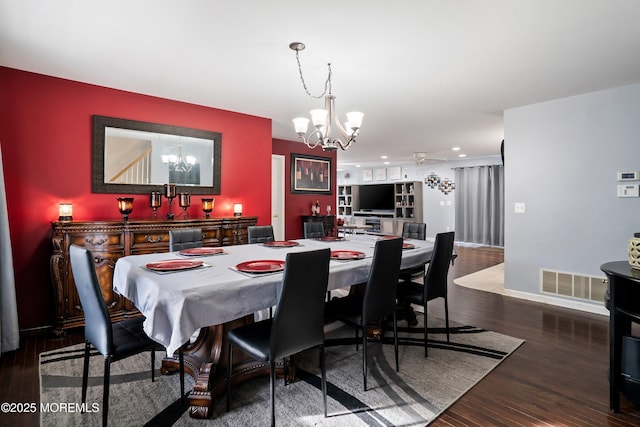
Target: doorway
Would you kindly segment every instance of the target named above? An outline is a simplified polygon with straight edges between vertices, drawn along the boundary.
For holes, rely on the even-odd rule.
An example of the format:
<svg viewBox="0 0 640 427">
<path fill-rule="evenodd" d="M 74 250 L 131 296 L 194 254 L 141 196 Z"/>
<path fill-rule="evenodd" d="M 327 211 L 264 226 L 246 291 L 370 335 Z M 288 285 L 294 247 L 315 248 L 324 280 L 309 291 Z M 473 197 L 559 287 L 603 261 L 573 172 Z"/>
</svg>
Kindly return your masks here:
<svg viewBox="0 0 640 427">
<path fill-rule="evenodd" d="M 275 240 L 285 240 L 285 178 L 285 156 L 281 155 L 272 154 L 272 186 L 271 190 L 272 198 L 271 215 L 272 213 L 271 223 L 273 227 L 274 235 Z"/>
</svg>

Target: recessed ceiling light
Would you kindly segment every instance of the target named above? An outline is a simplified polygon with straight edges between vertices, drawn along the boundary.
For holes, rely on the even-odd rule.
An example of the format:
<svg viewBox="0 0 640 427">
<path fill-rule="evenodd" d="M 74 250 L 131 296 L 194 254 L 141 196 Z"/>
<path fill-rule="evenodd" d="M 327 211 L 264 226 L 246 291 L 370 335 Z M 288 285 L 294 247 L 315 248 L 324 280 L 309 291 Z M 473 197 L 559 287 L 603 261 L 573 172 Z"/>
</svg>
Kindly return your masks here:
<svg viewBox="0 0 640 427">
<path fill-rule="evenodd" d="M 458 157 L 462 158 L 466 157 L 466 154 L 459 154 Z"/>
<path fill-rule="evenodd" d="M 459 147 L 453 147 L 452 150 L 455 151 L 460 151 L 461 148 Z"/>
<path fill-rule="evenodd" d="M 381 159 L 386 159 L 389 157 L 387 155 L 383 155 L 382 154 Z"/>
<path fill-rule="evenodd" d="M 385 162 L 382 163 L 386 165 L 390 164 L 390 162 L 389 161 L 385 161 Z"/>
<path fill-rule="evenodd" d="M 358 164 L 354 165 L 358 168 L 362 166 Z"/>
</svg>

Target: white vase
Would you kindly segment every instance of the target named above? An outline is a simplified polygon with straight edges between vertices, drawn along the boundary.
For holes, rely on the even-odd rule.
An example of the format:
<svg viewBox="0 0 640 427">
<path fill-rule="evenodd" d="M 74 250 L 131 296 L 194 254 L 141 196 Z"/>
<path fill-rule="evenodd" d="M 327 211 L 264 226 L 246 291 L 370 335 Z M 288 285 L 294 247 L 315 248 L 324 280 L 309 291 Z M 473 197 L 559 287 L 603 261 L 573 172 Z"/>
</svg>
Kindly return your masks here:
<svg viewBox="0 0 640 427">
<path fill-rule="evenodd" d="M 640 269 L 640 233 L 635 233 L 633 238 L 630 239 L 628 243 L 628 256 L 630 265 L 635 269 Z"/>
</svg>

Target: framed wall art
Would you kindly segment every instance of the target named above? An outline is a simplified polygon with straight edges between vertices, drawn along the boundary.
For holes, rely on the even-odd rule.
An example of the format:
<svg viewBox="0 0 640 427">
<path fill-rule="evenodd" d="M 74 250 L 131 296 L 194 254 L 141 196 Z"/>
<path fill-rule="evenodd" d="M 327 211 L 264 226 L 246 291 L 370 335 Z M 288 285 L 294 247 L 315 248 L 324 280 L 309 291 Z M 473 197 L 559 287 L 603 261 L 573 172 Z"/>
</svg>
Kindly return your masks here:
<svg viewBox="0 0 640 427">
<path fill-rule="evenodd" d="M 331 174 L 332 168 L 332 159 L 328 158 L 296 154 L 291 154 L 291 193 L 326 194 L 332 194 L 332 178 Z"/>
</svg>

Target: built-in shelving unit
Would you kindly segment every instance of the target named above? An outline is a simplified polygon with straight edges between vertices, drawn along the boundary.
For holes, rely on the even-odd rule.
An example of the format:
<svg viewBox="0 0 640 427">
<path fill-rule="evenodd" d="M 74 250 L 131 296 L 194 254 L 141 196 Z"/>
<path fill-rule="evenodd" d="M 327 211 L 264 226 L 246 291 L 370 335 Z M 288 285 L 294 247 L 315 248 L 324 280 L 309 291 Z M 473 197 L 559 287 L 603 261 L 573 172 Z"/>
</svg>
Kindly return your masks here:
<svg viewBox="0 0 640 427">
<path fill-rule="evenodd" d="M 337 212 L 338 216 L 343 217 L 348 216 L 352 216 L 359 206 L 358 201 L 358 185 L 338 185 Z"/>
<path fill-rule="evenodd" d="M 351 220 L 354 224 L 371 226 L 370 232 L 376 233 L 401 235 L 404 222 L 423 222 L 423 212 L 422 183 L 417 181 L 393 183 L 393 196 L 394 209 L 387 211 L 360 211 L 357 196 L 359 186 L 339 185 L 338 194 L 338 215 L 344 217 L 352 217 Z"/>
<path fill-rule="evenodd" d="M 422 222 L 422 183 L 418 181 L 412 182 L 395 183 L 395 217 L 416 222 Z"/>
</svg>

